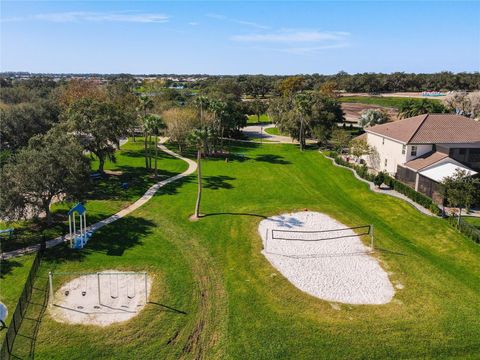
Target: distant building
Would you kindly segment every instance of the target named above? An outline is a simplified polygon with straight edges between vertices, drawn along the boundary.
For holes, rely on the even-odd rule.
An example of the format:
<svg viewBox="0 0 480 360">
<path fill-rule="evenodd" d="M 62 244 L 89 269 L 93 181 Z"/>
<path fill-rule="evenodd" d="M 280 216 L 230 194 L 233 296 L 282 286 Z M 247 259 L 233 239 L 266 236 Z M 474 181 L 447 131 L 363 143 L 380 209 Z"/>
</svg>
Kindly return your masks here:
<svg viewBox="0 0 480 360">
<path fill-rule="evenodd" d="M 385 171 L 418 191 L 430 196 L 437 202 L 441 202 L 438 185 L 446 177 L 455 173 L 456 169 L 464 169 L 471 175 L 476 175 L 480 168 L 480 123 L 464 116 L 448 114 L 426 114 L 398 121 L 375 126 L 365 129 L 367 142 L 375 150 L 367 160 L 368 165 L 378 171 Z"/>
</svg>

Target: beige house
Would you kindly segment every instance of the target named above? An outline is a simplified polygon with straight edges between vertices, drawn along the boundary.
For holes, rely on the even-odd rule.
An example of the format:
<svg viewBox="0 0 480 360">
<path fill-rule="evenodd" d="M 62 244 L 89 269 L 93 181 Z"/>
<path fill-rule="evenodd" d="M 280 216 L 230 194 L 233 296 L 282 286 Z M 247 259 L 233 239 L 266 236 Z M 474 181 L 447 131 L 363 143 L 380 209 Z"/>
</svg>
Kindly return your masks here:
<svg viewBox="0 0 480 360">
<path fill-rule="evenodd" d="M 459 168 L 466 170 L 469 174 L 474 175 L 480 170 L 480 123 L 464 116 L 448 114 L 425 114 L 365 129 L 367 143 L 373 148 L 373 154 L 366 159 L 369 166 L 379 171 L 385 171 L 415 189 L 433 198 L 438 197 L 438 185 L 445 177 L 450 176 Z"/>
</svg>

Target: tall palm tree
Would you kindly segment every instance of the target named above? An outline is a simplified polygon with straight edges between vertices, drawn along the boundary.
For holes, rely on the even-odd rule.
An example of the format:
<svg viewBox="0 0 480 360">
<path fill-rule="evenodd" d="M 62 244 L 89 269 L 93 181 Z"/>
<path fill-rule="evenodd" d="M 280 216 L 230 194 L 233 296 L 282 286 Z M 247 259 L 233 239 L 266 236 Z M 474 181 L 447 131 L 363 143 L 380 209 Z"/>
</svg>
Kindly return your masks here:
<svg viewBox="0 0 480 360">
<path fill-rule="evenodd" d="M 200 122 L 201 126 L 204 126 L 204 111 L 208 108 L 210 101 L 207 96 L 199 96 L 195 98 L 194 102 L 197 107 L 200 111 Z"/>
<path fill-rule="evenodd" d="M 205 147 L 205 142 L 211 134 L 211 129 L 203 126 L 195 129 L 190 133 L 188 140 L 189 143 L 196 148 L 197 152 L 197 179 L 198 183 L 197 192 L 197 196 L 193 218 L 194 219 L 198 219 L 200 216 L 200 208 L 202 192 L 202 186 L 201 163 L 202 151 Z"/>
<path fill-rule="evenodd" d="M 223 118 L 225 110 L 227 105 L 224 101 L 218 100 L 211 100 L 209 103 L 209 109 L 214 115 L 214 123 L 217 131 L 216 132 L 220 138 L 220 150 L 223 154 L 223 145 L 224 125 Z"/>
<path fill-rule="evenodd" d="M 299 114 L 300 120 L 300 127 L 299 136 L 300 150 L 303 151 L 305 146 L 305 123 L 310 113 L 311 107 L 311 103 L 312 99 L 308 94 L 304 93 L 300 93 L 295 96 L 295 111 Z"/>
<path fill-rule="evenodd" d="M 199 96 L 195 98 L 194 103 L 196 107 L 200 110 L 200 126 L 202 127 L 206 126 L 205 121 L 205 112 L 208 108 L 210 101 L 208 97 L 204 96 Z M 204 152 L 207 153 L 208 147 L 208 143 L 207 139 L 204 139 Z"/>
<path fill-rule="evenodd" d="M 154 105 L 152 100 L 147 96 L 142 94 L 139 98 L 139 105 L 136 110 L 137 110 L 142 121 L 142 123 L 144 134 L 144 147 L 145 161 L 145 165 L 147 169 L 149 168 L 148 149 L 148 135 L 146 131 L 145 124 L 145 120 L 148 114 L 148 111 L 152 109 Z"/>
<path fill-rule="evenodd" d="M 158 151 L 158 137 L 163 131 L 167 127 L 161 116 L 156 114 L 147 114 L 145 118 L 145 123 L 146 131 L 150 136 L 154 135 L 154 176 L 157 177 L 158 169 L 157 165 Z"/>
</svg>

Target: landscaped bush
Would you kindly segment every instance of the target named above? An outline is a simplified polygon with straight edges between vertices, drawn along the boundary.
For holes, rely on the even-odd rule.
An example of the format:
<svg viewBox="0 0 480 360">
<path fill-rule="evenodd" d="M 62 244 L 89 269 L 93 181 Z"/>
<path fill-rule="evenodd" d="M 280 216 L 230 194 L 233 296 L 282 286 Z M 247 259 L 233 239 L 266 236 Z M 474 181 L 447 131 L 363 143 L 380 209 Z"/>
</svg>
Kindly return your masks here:
<svg viewBox="0 0 480 360">
<path fill-rule="evenodd" d="M 430 197 L 427 196 L 416 191 L 407 185 L 390 177 L 389 182 L 391 187 L 398 192 L 406 196 L 418 204 L 430 210 L 434 215 L 440 215 L 441 211 L 437 205 L 433 201 Z"/>
<path fill-rule="evenodd" d="M 464 235 L 468 237 L 477 243 L 480 243 L 480 230 L 479 230 L 474 226 L 464 221 L 460 220 L 460 222 L 459 222 L 457 217 L 449 217 L 448 220 L 452 226 L 453 226 L 457 229 Z"/>
<path fill-rule="evenodd" d="M 384 172 L 380 172 L 375 176 L 374 181 L 375 186 L 380 187 L 384 182 L 385 178 L 385 174 Z"/>
<path fill-rule="evenodd" d="M 409 198 L 418 204 L 430 210 L 434 215 L 441 215 L 441 209 L 435 204 L 431 198 L 416 191 L 408 186 L 386 174 L 383 175 L 383 183 L 393 189 Z M 337 164 L 354 169 L 359 177 L 371 182 L 375 182 L 375 175 L 369 173 L 366 165 L 358 165 L 349 163 L 336 153 L 332 151 L 327 155 L 332 157 Z"/>
<path fill-rule="evenodd" d="M 442 212 L 438 205 L 434 203 L 432 199 L 427 196 L 416 191 L 407 185 L 399 181 L 384 173 L 380 173 L 376 176 L 368 172 L 368 168 L 364 165 L 360 165 L 352 164 L 346 161 L 334 151 L 331 151 L 326 154 L 333 158 L 336 164 L 354 169 L 359 176 L 367 181 L 374 182 L 376 186 L 379 181 L 381 180 L 376 178 L 381 174 L 383 175 L 383 183 L 391 188 L 404 195 L 425 208 L 435 215 L 440 216 Z M 463 234 L 477 243 L 480 243 L 480 231 L 474 226 L 463 221 L 458 222 L 458 219 L 454 217 L 449 217 L 448 219 L 451 224 Z"/>
</svg>

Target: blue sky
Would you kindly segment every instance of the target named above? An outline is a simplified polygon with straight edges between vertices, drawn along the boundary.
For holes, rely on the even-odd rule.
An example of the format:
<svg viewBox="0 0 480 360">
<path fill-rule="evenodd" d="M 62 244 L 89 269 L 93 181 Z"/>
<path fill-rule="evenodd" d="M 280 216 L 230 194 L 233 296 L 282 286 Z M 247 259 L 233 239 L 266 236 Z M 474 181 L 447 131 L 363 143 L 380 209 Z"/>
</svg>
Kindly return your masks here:
<svg viewBox="0 0 480 360">
<path fill-rule="evenodd" d="M 1 71 L 135 73 L 279 74 L 312 73 L 332 74 L 342 70 L 352 73 L 361 72 L 393 72 L 480 71 L 480 1 L 438 1 L 370 1 L 311 1 L 305 2 L 205 1 L 90 1 L 86 2 L 70 1 L 15 1 L 1 0 Z"/>
</svg>

